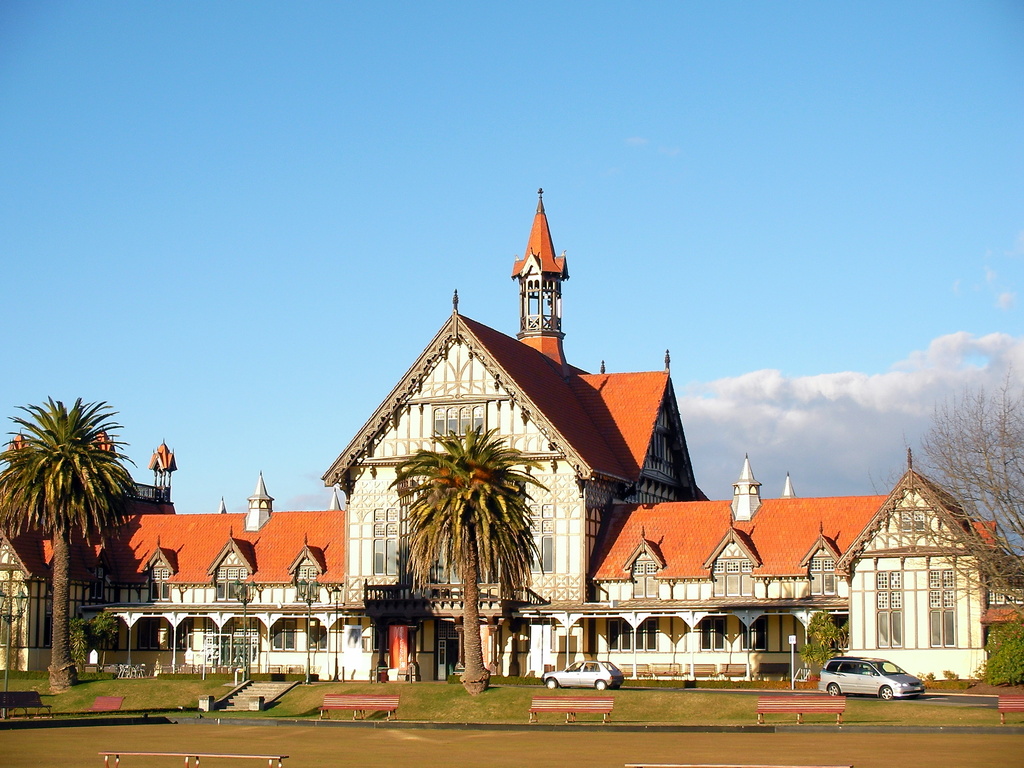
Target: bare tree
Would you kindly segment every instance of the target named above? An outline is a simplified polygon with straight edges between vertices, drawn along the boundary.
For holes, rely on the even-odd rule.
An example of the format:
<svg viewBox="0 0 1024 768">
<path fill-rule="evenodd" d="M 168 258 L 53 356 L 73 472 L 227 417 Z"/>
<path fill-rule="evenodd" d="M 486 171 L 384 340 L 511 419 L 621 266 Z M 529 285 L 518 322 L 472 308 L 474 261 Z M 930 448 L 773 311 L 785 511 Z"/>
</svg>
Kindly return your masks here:
<svg viewBox="0 0 1024 768">
<path fill-rule="evenodd" d="M 961 514 L 960 523 L 943 529 L 950 535 L 943 545 L 948 546 L 951 558 L 965 567 L 960 571 L 980 580 L 982 585 L 993 597 L 993 603 L 1015 609 L 1024 615 L 1024 504 L 1024 391 L 1010 376 L 995 393 L 982 390 L 966 391 L 936 408 L 933 425 L 922 441 L 930 472 L 952 497 L 953 507 Z"/>
</svg>

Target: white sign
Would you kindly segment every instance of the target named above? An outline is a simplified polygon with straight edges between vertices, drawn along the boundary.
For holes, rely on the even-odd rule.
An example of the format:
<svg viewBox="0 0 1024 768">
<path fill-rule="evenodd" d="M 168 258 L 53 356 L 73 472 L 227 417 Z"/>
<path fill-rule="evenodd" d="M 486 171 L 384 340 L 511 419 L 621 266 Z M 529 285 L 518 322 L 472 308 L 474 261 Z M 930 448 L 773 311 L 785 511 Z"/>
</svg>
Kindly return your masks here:
<svg viewBox="0 0 1024 768">
<path fill-rule="evenodd" d="M 794 647 L 797 643 L 797 637 L 794 633 L 793 635 L 789 635 L 789 644 Z"/>
</svg>

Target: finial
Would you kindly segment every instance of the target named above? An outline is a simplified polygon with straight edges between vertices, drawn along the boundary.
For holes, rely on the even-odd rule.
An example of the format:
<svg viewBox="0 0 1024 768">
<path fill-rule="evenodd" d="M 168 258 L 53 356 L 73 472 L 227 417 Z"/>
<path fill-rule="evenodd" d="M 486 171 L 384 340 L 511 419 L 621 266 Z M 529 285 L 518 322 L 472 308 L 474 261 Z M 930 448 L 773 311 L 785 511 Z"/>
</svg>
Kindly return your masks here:
<svg viewBox="0 0 1024 768">
<path fill-rule="evenodd" d="M 543 194 L 544 190 L 542 188 L 538 188 L 538 200 L 537 213 L 544 213 L 543 198 Z"/>
<path fill-rule="evenodd" d="M 606 371 L 605 361 L 603 360 L 602 360 L 600 366 L 600 373 L 605 375 Z"/>
<path fill-rule="evenodd" d="M 666 372 L 670 371 L 670 362 L 671 362 L 669 350 L 666 348 L 664 362 Z"/>
<path fill-rule="evenodd" d="M 539 198 L 542 198 L 544 192 L 543 188 L 539 188 L 538 190 L 538 194 Z"/>
<path fill-rule="evenodd" d="M 823 521 L 819 520 L 819 535 L 823 535 Z"/>
<path fill-rule="evenodd" d="M 913 460 L 912 449 L 908 447 L 907 450 L 907 467 L 908 471 L 913 470 Z"/>
<path fill-rule="evenodd" d="M 458 314 L 459 298 L 457 288 L 453 294 L 452 302 L 453 308 L 453 313 Z"/>
</svg>

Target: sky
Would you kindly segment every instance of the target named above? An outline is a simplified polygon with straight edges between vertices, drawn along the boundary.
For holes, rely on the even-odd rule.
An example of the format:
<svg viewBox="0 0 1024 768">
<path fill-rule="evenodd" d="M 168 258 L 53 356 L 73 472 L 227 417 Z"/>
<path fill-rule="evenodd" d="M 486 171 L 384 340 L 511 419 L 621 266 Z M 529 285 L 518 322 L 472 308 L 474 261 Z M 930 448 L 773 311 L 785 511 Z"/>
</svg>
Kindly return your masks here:
<svg viewBox="0 0 1024 768">
<path fill-rule="evenodd" d="M 661 370 L 667 349 L 698 485 L 712 498 L 728 498 L 746 453 L 767 497 L 780 494 L 787 471 L 800 496 L 885 493 L 941 403 L 967 388 L 997 387 L 1024 368 L 1024 3 L 1014 0 L 871 2 L 473 3 L 63 2 L 0 1 L 0 309 L 3 313 L 0 420 L 47 399 L 106 401 L 116 410 L 137 480 L 149 482 L 148 459 L 162 440 L 177 453 L 173 494 L 178 512 L 242 511 L 261 471 L 277 509 L 323 509 L 331 497 L 320 478 L 448 317 L 455 288 L 461 313 L 512 335 L 518 330 L 517 291 L 510 268 L 526 244 L 540 186 L 557 251 L 566 250 L 571 277 L 564 288 L 565 351 L 571 363 L 590 371 Z"/>
</svg>

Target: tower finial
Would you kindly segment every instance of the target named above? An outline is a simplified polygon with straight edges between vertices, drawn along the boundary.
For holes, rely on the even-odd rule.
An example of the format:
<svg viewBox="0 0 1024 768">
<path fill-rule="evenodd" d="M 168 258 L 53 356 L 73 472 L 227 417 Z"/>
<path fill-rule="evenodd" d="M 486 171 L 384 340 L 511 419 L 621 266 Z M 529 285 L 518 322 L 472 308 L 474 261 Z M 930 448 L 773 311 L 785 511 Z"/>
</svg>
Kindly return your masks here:
<svg viewBox="0 0 1024 768">
<path fill-rule="evenodd" d="M 453 294 L 452 301 L 453 309 L 453 313 L 458 314 L 459 298 L 457 288 Z"/>
<path fill-rule="evenodd" d="M 668 372 L 670 371 L 670 361 L 671 363 L 670 352 L 666 348 L 664 361 L 665 371 Z"/>
<path fill-rule="evenodd" d="M 909 446 L 907 449 L 907 467 L 908 471 L 913 470 L 913 457 L 912 450 Z"/>
<path fill-rule="evenodd" d="M 602 360 L 600 366 L 600 373 L 605 375 L 606 371 L 606 367 L 605 362 L 606 361 Z"/>
</svg>

